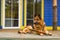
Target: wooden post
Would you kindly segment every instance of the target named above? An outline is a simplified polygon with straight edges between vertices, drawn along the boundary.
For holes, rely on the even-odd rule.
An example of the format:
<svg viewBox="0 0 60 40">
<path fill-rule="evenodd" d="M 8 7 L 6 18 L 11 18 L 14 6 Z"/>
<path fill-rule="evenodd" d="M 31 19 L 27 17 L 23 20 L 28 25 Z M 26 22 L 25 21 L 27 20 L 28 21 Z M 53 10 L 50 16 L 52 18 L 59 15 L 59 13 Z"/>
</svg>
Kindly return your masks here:
<svg viewBox="0 0 60 40">
<path fill-rule="evenodd" d="M 53 0 L 53 30 L 57 30 L 57 0 Z"/>
</svg>

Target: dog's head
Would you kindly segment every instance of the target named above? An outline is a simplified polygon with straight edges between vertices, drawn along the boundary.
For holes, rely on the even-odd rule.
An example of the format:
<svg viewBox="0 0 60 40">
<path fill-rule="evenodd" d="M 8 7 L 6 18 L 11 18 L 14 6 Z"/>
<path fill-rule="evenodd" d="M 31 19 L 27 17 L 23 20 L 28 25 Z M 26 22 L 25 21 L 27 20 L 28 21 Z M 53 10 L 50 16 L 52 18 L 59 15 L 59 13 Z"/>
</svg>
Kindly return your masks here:
<svg viewBox="0 0 60 40">
<path fill-rule="evenodd" d="M 34 19 L 34 24 L 39 24 L 40 19 L 39 18 L 37 15 Z"/>
</svg>

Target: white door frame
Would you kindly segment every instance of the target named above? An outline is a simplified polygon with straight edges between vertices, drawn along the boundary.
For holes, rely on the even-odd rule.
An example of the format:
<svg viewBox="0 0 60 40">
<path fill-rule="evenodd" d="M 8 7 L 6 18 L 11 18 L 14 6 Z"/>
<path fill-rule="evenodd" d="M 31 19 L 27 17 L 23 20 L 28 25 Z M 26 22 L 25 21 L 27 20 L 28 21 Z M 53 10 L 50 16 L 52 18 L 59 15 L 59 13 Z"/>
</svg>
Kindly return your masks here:
<svg viewBox="0 0 60 40">
<path fill-rule="evenodd" d="M 19 13 L 18 11 L 19 16 L 19 20 L 18 27 L 5 27 L 5 0 L 2 0 L 1 5 L 1 21 L 2 19 L 1 23 L 3 27 L 1 28 L 6 29 L 19 29 L 21 25 L 20 24 L 21 19 L 20 21 L 21 17 L 20 19 L 21 16 L 20 15 L 21 12 L 20 11 L 21 10 L 20 7 L 21 9 L 20 5 L 20 3 L 21 5 L 20 0 L 19 0 Z M 22 23 L 22 22 L 21 21 L 21 23 Z"/>
</svg>

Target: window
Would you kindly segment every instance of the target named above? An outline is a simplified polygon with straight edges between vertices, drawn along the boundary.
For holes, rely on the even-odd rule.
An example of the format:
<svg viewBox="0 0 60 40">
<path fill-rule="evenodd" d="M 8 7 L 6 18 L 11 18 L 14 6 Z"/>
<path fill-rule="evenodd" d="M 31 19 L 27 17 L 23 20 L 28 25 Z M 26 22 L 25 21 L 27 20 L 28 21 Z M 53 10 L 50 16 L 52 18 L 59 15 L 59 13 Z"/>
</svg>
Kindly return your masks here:
<svg viewBox="0 0 60 40">
<path fill-rule="evenodd" d="M 27 25 L 32 25 L 33 23 L 33 19 L 35 14 L 40 14 L 41 16 L 41 0 L 27 0 Z"/>
<path fill-rule="evenodd" d="M 18 27 L 19 25 L 18 26 L 19 20 L 19 3 L 18 5 L 19 1 L 20 0 L 5 0 L 5 27 Z"/>
</svg>

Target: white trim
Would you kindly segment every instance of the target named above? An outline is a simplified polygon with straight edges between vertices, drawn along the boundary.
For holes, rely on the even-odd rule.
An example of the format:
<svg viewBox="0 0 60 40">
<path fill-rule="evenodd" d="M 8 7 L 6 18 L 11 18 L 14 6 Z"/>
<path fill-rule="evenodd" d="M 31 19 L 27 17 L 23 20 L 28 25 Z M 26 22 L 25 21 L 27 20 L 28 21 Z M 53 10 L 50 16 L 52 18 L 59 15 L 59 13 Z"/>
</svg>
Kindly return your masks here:
<svg viewBox="0 0 60 40">
<path fill-rule="evenodd" d="M 1 22 L 4 30 L 5 29 L 19 29 L 20 27 L 20 0 L 17 1 L 19 1 L 18 4 L 19 2 L 18 7 L 19 7 L 18 10 L 19 10 L 18 13 L 19 17 L 18 22 L 19 20 L 18 27 L 5 27 L 5 0 L 2 0 L 1 5 L 2 3 L 1 8 L 2 6 L 1 13 L 2 13 L 1 16 L 2 20 L 1 18 L 2 22 Z"/>
<path fill-rule="evenodd" d="M 24 0 L 19 0 L 19 16 L 20 14 L 19 19 L 19 29 L 21 25 L 22 27 L 22 17 L 21 19 L 22 15 L 22 10 L 21 12 L 22 8 L 22 3 L 20 3 Z"/>
<path fill-rule="evenodd" d="M 18 27 L 4 27 L 6 28 L 2 28 L 5 29 L 21 29 Z"/>
<path fill-rule="evenodd" d="M 19 5 L 19 29 L 21 25 L 20 24 L 20 0 L 18 1 Z"/>
<path fill-rule="evenodd" d="M 5 8 L 4 9 L 5 2 L 4 1 L 6 0 L 1 0 L 1 20 L 2 28 L 4 28 L 4 16 L 5 10 L 4 12 Z"/>
</svg>

